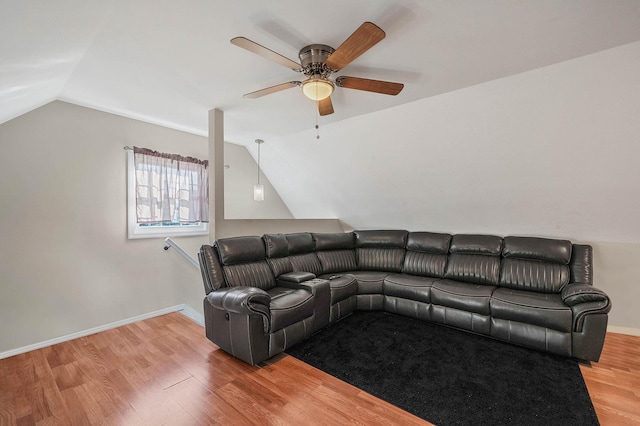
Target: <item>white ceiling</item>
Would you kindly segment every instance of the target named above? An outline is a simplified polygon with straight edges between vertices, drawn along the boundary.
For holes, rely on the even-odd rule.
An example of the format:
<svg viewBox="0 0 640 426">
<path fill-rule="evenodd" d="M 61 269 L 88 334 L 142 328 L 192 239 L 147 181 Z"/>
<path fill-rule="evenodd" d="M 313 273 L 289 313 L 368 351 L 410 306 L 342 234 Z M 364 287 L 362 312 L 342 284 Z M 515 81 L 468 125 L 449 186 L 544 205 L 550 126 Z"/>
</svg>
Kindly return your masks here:
<svg viewBox="0 0 640 426">
<path fill-rule="evenodd" d="M 243 35 L 296 61 L 299 48 L 316 42 L 337 47 L 364 21 L 372 21 L 386 31 L 387 37 L 338 74 L 403 82 L 406 89 L 395 97 L 339 88 L 332 98 L 337 113 L 319 120 L 322 125 L 526 71 L 640 40 L 640 1 L 636 0 L 414 0 L 324 0 L 235 1 L 209 0 L 168 1 L 152 0 L 55 0 L 44 2 L 1 0 L 0 11 L 0 124 L 53 100 L 59 99 L 204 135 L 207 131 L 207 111 L 215 107 L 225 111 L 226 141 L 248 145 L 257 137 L 283 136 L 314 127 L 316 118 L 316 107 L 295 88 L 257 99 L 243 99 L 242 94 L 283 82 L 300 79 L 297 73 L 230 44 L 229 39 Z"/>
</svg>

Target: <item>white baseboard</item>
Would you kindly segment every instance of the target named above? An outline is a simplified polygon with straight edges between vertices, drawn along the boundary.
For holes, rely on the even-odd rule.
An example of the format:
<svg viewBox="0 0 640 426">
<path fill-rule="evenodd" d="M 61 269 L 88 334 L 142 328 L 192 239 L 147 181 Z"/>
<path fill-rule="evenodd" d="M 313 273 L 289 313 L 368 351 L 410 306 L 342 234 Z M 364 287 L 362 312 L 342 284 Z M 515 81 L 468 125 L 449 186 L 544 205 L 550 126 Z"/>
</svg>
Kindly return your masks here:
<svg viewBox="0 0 640 426">
<path fill-rule="evenodd" d="M 624 334 L 636 336 L 640 336 L 640 329 L 634 328 L 625 327 L 613 326 L 608 326 L 607 328 L 607 332 L 610 332 Z"/>
<path fill-rule="evenodd" d="M 200 325 L 204 325 L 204 320 L 203 316 L 189 306 L 182 304 L 133 317 L 85 330 L 73 333 L 52 339 L 18 348 L 3 352 L 0 352 L 0 359 L 2 359 L 60 343 L 93 334 L 136 322 L 174 312 L 179 312 Z"/>
<path fill-rule="evenodd" d="M 184 304 L 182 309 L 178 312 L 185 316 L 189 318 L 198 324 L 204 327 L 204 316 L 188 305 Z"/>
</svg>

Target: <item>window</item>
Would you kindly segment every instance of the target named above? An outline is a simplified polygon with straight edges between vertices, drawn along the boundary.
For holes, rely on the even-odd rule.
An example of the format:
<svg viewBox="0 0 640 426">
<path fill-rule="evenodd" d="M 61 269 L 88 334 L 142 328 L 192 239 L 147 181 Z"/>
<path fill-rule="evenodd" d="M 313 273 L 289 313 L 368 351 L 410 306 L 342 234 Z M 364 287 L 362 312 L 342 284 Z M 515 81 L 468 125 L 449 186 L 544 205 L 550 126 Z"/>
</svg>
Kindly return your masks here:
<svg viewBox="0 0 640 426">
<path fill-rule="evenodd" d="M 128 239 L 177 236 L 208 235 L 208 161 L 172 154 L 159 153 L 145 148 L 128 149 Z"/>
</svg>

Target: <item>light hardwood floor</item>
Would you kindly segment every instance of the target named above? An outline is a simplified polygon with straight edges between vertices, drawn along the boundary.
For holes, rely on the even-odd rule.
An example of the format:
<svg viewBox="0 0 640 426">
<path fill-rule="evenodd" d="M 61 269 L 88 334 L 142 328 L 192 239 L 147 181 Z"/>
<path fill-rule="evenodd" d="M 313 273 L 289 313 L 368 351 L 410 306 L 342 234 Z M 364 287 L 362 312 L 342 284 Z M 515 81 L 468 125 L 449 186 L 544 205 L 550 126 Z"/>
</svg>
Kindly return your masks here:
<svg viewBox="0 0 640 426">
<path fill-rule="evenodd" d="M 204 425 L 215 424 L 238 425 L 266 424 L 307 425 L 319 424 L 326 425 L 429 425 L 422 420 L 289 356 L 283 355 L 260 367 L 252 367 L 227 355 L 205 338 L 203 329 L 182 315 L 174 313 L 12 357 L 0 361 L 0 425 Z M 602 425 L 640 424 L 640 338 L 609 333 L 600 363 L 581 367 L 599 418 Z"/>
</svg>

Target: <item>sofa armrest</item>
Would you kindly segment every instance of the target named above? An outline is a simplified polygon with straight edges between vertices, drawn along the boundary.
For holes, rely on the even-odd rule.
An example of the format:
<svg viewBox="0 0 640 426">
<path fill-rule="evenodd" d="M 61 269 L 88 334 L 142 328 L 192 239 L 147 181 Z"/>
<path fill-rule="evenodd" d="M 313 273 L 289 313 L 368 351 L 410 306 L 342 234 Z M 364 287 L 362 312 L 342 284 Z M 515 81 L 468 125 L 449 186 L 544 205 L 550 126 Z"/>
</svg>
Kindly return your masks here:
<svg viewBox="0 0 640 426">
<path fill-rule="evenodd" d="M 290 288 L 295 289 L 306 289 L 312 291 L 314 290 L 311 287 L 304 284 L 315 281 L 316 277 L 313 273 L 307 272 L 291 272 L 278 276 L 276 280 L 276 285 L 280 287 Z"/>
<path fill-rule="evenodd" d="M 608 302 L 609 300 L 608 296 L 601 290 L 592 286 L 593 285 L 582 283 L 574 283 L 565 286 L 561 292 L 561 296 L 564 303 L 569 306 L 573 306 L 578 304 L 592 302 Z"/>
<path fill-rule="evenodd" d="M 266 334 L 270 326 L 270 303 L 271 299 L 268 293 L 261 289 L 252 287 L 232 287 L 212 291 L 206 297 L 207 300 L 213 307 L 224 311 L 248 315 L 257 314 L 263 316 L 264 328 Z"/>
<path fill-rule="evenodd" d="M 561 296 L 565 304 L 571 307 L 573 315 L 573 331 L 578 332 L 582 332 L 585 319 L 587 315 L 596 314 L 607 314 L 611 309 L 611 302 L 608 296 L 601 290 L 589 284 L 581 283 L 574 283 L 566 286 L 562 291 Z"/>
<path fill-rule="evenodd" d="M 297 272 L 292 272 L 280 275 L 277 279 L 280 280 L 290 282 L 299 283 L 310 280 L 316 278 L 316 275 L 310 272 L 296 271 Z"/>
</svg>

